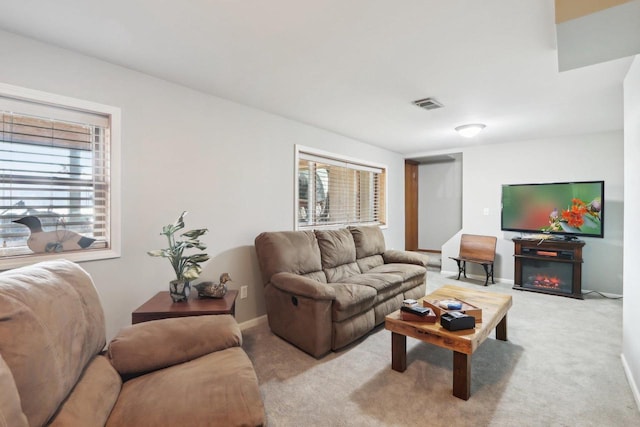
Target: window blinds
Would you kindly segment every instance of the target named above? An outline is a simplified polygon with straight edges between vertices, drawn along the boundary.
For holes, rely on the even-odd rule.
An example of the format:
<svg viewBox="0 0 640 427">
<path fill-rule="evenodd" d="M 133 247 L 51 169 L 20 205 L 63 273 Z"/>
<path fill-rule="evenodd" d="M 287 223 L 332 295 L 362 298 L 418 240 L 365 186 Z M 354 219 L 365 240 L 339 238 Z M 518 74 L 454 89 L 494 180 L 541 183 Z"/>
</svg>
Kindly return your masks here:
<svg viewBox="0 0 640 427">
<path fill-rule="evenodd" d="M 30 254 L 26 241 L 30 233 L 27 228 L 11 221 L 30 215 L 40 218 L 44 231 L 61 230 L 71 230 L 96 239 L 90 249 L 103 249 L 109 247 L 109 149 L 108 117 L 93 114 L 12 100 L 0 99 L 0 241 L 3 256 Z M 20 113 L 10 111 L 11 107 L 21 109 Z M 37 117 L 22 111 L 43 114 Z"/>
<path fill-rule="evenodd" d="M 385 170 L 378 167 L 321 156 L 300 151 L 298 169 L 298 226 L 343 225 L 367 223 L 384 224 L 386 220 L 385 203 Z"/>
</svg>

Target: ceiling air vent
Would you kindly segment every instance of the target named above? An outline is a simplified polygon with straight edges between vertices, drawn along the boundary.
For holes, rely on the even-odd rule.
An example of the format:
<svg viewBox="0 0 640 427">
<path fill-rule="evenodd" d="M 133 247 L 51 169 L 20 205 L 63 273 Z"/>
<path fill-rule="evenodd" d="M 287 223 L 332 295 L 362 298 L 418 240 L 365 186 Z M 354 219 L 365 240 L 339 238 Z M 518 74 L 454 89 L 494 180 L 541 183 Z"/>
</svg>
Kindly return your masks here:
<svg viewBox="0 0 640 427">
<path fill-rule="evenodd" d="M 443 107 L 443 104 L 442 104 L 435 99 L 433 98 L 426 98 L 419 100 L 413 101 L 413 103 L 419 107 L 429 110 L 438 109 Z"/>
</svg>

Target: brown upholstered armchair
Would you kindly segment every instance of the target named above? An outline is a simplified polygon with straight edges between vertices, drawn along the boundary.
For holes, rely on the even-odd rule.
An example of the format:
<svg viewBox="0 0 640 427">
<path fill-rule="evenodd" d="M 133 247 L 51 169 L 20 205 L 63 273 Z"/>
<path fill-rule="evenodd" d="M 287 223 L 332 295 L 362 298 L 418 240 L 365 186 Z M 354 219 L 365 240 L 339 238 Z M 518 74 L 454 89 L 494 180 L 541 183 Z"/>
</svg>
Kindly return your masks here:
<svg viewBox="0 0 640 427">
<path fill-rule="evenodd" d="M 253 365 L 241 347 L 242 337 L 235 319 L 230 316 L 204 316 L 161 320 L 134 325 L 124 329 L 109 343 L 108 351 L 104 352 L 105 342 L 104 316 L 96 290 L 89 275 L 76 264 L 66 261 L 54 261 L 0 273 L 0 426 L 16 427 L 49 425 L 56 426 L 206 426 L 263 425 L 265 421 L 263 405 Z"/>
</svg>

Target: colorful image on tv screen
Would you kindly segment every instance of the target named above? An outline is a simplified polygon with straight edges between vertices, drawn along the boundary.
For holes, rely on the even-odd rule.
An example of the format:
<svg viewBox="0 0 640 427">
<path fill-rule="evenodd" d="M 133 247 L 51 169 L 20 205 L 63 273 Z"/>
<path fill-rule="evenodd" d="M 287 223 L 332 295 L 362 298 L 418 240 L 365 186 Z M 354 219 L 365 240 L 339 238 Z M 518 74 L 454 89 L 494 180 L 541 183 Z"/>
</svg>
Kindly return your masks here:
<svg viewBox="0 0 640 427">
<path fill-rule="evenodd" d="M 602 236 L 603 192 L 603 182 L 592 182 L 563 183 L 553 184 L 509 185 L 504 185 L 502 189 L 502 230 L 545 232 L 594 236 Z"/>
</svg>

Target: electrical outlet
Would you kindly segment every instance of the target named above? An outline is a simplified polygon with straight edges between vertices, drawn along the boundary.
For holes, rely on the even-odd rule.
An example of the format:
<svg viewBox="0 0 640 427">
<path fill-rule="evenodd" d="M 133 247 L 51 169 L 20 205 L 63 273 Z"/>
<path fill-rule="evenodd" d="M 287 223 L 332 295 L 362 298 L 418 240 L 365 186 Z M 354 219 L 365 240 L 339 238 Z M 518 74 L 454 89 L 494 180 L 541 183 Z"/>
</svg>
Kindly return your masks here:
<svg viewBox="0 0 640 427">
<path fill-rule="evenodd" d="M 490 212 L 489 208 L 484 208 L 483 211 L 483 215 L 487 216 L 491 213 Z"/>
<path fill-rule="evenodd" d="M 247 286 L 241 286 L 240 291 L 240 298 L 243 299 L 247 298 L 247 294 L 248 288 Z"/>
</svg>

